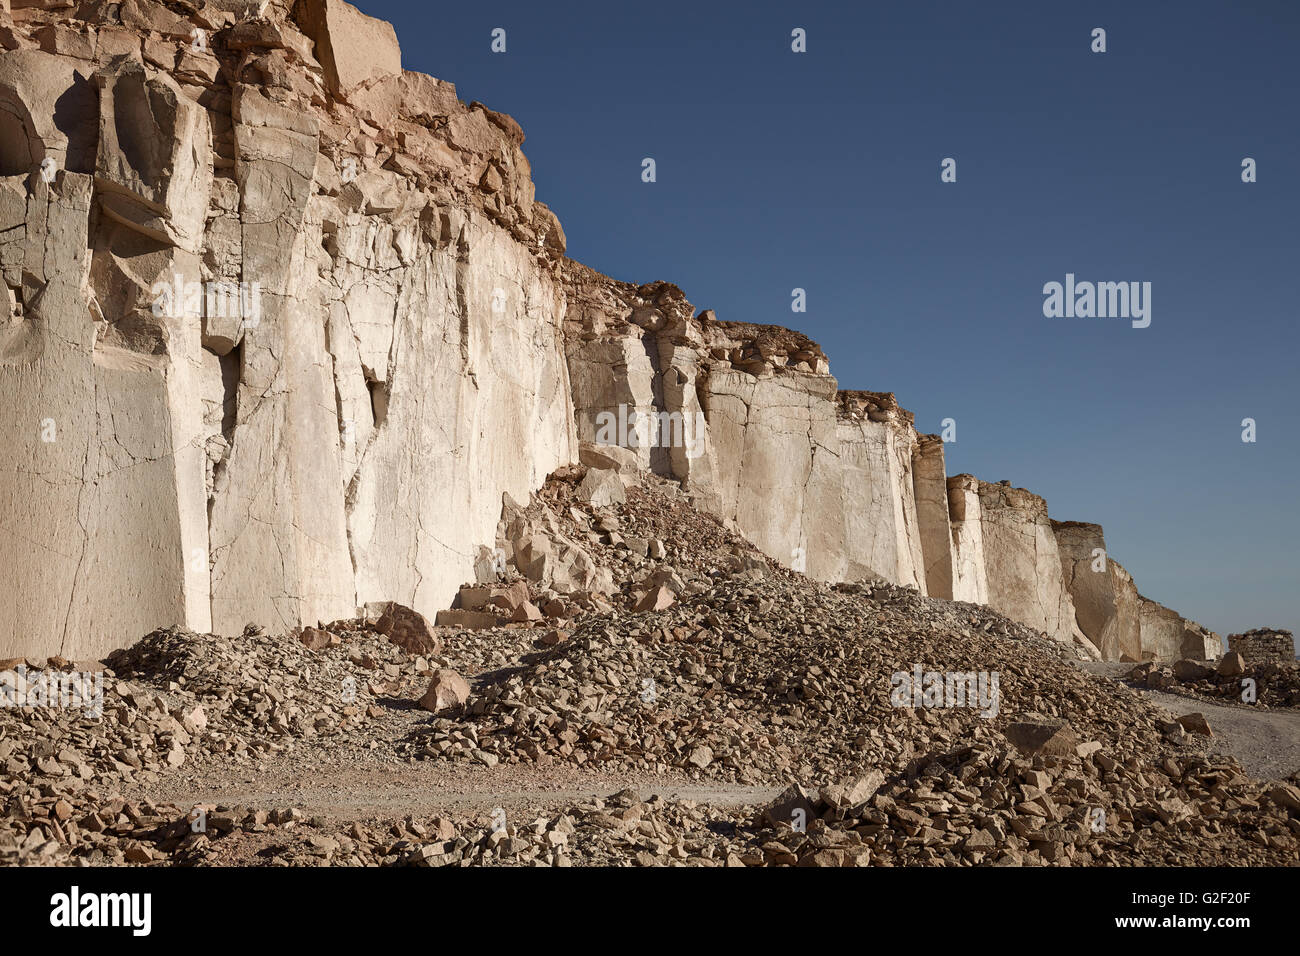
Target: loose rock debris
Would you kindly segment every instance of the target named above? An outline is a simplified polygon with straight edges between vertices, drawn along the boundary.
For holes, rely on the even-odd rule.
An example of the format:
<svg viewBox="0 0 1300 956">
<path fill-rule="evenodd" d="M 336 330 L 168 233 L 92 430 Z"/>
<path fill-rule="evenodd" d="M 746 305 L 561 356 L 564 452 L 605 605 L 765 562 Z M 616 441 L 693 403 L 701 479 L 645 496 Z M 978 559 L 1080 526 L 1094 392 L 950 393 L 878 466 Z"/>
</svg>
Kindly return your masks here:
<svg viewBox="0 0 1300 956">
<path fill-rule="evenodd" d="M 273 636 L 253 627 L 232 638 L 161 629 L 106 658 L 101 717 L 76 708 L 30 707 L 0 709 L 0 860 L 25 864 L 218 864 L 235 860 L 272 865 L 700 865 L 709 866 L 1293 864 L 1300 829 L 1298 781 L 1252 781 L 1231 758 L 1206 756 L 1196 720 L 1173 721 L 1122 684 L 1089 676 L 1071 665 L 1068 648 L 983 607 L 923 598 L 912 590 L 874 582 L 827 587 L 778 567 L 687 502 L 676 487 L 653 479 L 627 489 L 624 503 L 595 508 L 570 476 L 552 480 L 527 508 L 560 522 L 610 582 L 603 595 L 549 592 L 522 578 L 467 586 L 466 602 L 502 611 L 487 629 L 438 626 L 400 606 L 385 606 L 374 615 Z M 632 790 L 558 807 L 522 820 L 482 816 L 333 823 L 288 806 L 173 806 L 119 795 L 221 761 L 252 763 L 269 754 L 292 753 L 307 775 L 323 757 L 359 747 L 394 763 L 616 769 L 679 780 L 784 787 L 771 804 L 743 807 L 699 805 Z M 997 673 L 998 711 L 990 720 L 973 707 L 898 707 L 890 699 L 895 676 L 919 665 L 927 672 Z M 72 663 L 21 662 L 71 670 Z"/>
</svg>

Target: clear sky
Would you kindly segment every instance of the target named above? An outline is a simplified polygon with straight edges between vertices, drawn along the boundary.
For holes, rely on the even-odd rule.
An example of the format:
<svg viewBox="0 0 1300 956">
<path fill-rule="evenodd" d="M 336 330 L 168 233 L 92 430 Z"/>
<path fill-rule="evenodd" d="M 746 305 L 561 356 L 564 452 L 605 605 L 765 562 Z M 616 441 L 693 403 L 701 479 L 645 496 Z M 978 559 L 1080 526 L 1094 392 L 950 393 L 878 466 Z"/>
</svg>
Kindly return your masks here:
<svg viewBox="0 0 1300 956">
<path fill-rule="evenodd" d="M 513 115 L 524 128 L 539 199 L 552 206 L 566 229 L 570 256 L 622 280 L 669 280 L 721 318 L 798 327 L 824 346 L 841 387 L 894 391 L 921 431 L 938 432 L 945 417 L 956 420 L 956 441 L 947 446 L 949 472 L 1009 481 L 1046 497 L 1053 518 L 1102 523 L 1109 552 L 1132 572 L 1142 593 L 1223 634 L 1266 625 L 1300 631 L 1300 508 L 1297 504 L 1300 236 L 1300 4 L 1294 0 L 1069 2 L 678 3 L 424 3 L 360 0 L 362 10 L 395 23 L 406 67 L 455 82 L 460 96 Z M 1138 329 L 1122 318 L 1045 318 L 1043 285 L 1076 280 L 1151 282 L 1151 325 Z M 794 287 L 807 290 L 807 313 L 790 312 Z M 940 182 L 941 160 L 956 159 L 957 182 Z M 644 157 L 656 159 L 657 183 L 641 182 Z M 794 28 L 806 30 L 807 53 L 790 50 Z M 1241 182 L 1245 157 L 1257 162 L 1257 183 Z M 490 51 L 494 28 L 506 30 L 506 53 Z M 1095 27 L 1106 29 L 1106 53 L 1091 52 Z M 1255 419 L 1258 440 L 1242 442 L 1244 418 Z"/>
</svg>

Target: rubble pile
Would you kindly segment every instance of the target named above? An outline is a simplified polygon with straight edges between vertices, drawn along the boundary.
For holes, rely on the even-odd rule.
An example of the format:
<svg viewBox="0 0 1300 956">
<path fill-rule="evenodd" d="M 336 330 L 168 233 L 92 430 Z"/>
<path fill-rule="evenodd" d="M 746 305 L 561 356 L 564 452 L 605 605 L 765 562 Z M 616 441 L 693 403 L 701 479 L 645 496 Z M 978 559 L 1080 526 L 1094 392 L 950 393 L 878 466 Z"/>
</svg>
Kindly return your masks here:
<svg viewBox="0 0 1300 956">
<path fill-rule="evenodd" d="M 1217 663 L 1194 660 L 1179 660 L 1172 663 L 1146 662 L 1135 667 L 1128 674 L 1128 679 L 1140 686 L 1214 700 L 1219 703 L 1232 703 L 1264 709 L 1275 708 L 1292 708 L 1300 706 L 1300 662 L 1271 660 L 1249 661 L 1236 651 L 1229 651 Z"/>
<path fill-rule="evenodd" d="M 54 706 L 0 707 L 0 861 L 26 863 L 345 865 L 1010 865 L 1292 863 L 1300 834 L 1300 781 L 1251 781 L 1231 757 L 1208 755 L 1208 723 L 1169 717 L 1130 687 L 1080 670 L 1071 648 L 983 606 L 935 599 L 877 580 L 828 586 L 776 566 L 668 482 L 652 478 L 624 487 L 623 499 L 598 506 L 582 499 L 587 468 L 560 473 L 512 517 L 562 536 L 598 569 L 606 590 L 561 592 L 508 570 L 462 587 L 459 610 L 491 616 L 490 627 L 439 626 L 399 604 L 368 607 L 366 616 L 271 635 L 252 625 L 234 638 L 163 628 L 105 659 L 101 712 Z M 337 822 L 284 806 L 175 806 L 121 796 L 216 766 L 257 766 L 289 754 L 305 773 L 360 756 L 393 767 L 431 762 L 489 773 L 564 768 L 699 786 L 761 788 L 781 795 L 769 803 L 719 806 L 665 798 L 644 787 L 578 803 L 560 800 L 498 820 L 479 813 Z M 1202 692 L 1251 671 L 1270 706 L 1282 706 L 1281 664 L 1247 665 L 1231 653 L 1209 674 L 1199 661 L 1137 667 L 1150 680 L 1175 674 Z M 920 677 L 969 674 L 970 698 L 927 697 Z"/>
</svg>

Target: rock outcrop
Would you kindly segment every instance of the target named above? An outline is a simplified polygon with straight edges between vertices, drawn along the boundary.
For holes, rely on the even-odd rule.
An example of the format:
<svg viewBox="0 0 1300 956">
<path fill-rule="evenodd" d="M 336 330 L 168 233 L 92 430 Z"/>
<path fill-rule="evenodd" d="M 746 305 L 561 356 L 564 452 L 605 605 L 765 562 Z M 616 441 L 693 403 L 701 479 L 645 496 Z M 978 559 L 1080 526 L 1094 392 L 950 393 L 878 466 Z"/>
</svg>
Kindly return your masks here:
<svg viewBox="0 0 1300 956">
<path fill-rule="evenodd" d="M 970 474 L 961 474 L 950 478 L 946 481 L 951 525 L 953 580 L 953 599 L 979 604 L 988 604 L 988 581 L 984 558 L 981 505 L 979 491 L 980 481 Z"/>
<path fill-rule="evenodd" d="M 1075 621 L 1079 628 L 1105 659 L 1138 661 L 1143 659 L 1143 653 L 1139 596 L 1130 574 L 1107 555 L 1102 528 L 1097 524 L 1052 521 L 1060 555 L 1064 584 L 1075 606 Z"/>
<path fill-rule="evenodd" d="M 637 287 L 611 280 L 577 263 L 568 264 L 566 340 L 579 439 L 631 450 L 642 468 L 680 479 L 700 508 L 720 516 L 782 564 L 826 580 L 882 579 L 925 589 L 925 568 L 913 478 L 913 461 L 921 445 L 909 413 L 899 408 L 892 394 L 840 391 L 821 349 L 801 334 L 777 327 L 721 322 L 708 310 L 698 315 L 677 287 L 661 282 Z"/>
<path fill-rule="evenodd" d="M 1053 526 L 1042 497 L 945 471 L 942 440 L 919 433 L 891 392 L 842 391 L 817 343 L 789 329 L 718 320 L 669 283 L 620 283 L 566 258 L 563 228 L 535 193 L 517 122 L 478 103 L 462 104 L 450 83 L 403 69 L 393 28 L 338 0 L 190 5 L 90 2 L 75 7 L 34 2 L 0 14 L 0 501 L 0 571 L 9 601 L 0 623 L 0 657 L 28 654 L 91 658 L 159 625 L 237 633 L 248 622 L 282 631 L 355 615 L 365 606 L 390 601 L 429 617 L 447 608 L 464 580 L 490 580 L 502 560 L 557 593 L 605 591 L 610 584 L 582 547 L 515 506 L 566 464 L 589 466 L 585 501 L 615 501 L 638 469 L 677 480 L 693 502 L 787 567 L 826 581 L 880 580 L 946 599 L 986 604 L 1090 656 L 1213 656 L 1202 629 L 1142 598 L 1118 564 L 1094 580 L 1087 563 L 1097 526 Z"/>
<path fill-rule="evenodd" d="M 1079 637 L 1072 600 L 1064 585 L 1059 554 L 1044 499 L 1025 490 L 1011 487 L 1009 482 L 990 483 L 978 481 L 976 487 L 979 500 L 980 540 L 989 605 L 1012 618 L 1038 628 L 1057 640 L 1067 643 Z"/>
<path fill-rule="evenodd" d="M 1179 659 L 1212 660 L 1222 656 L 1222 642 L 1219 636 L 1193 621 L 1187 620 L 1169 608 L 1139 595 L 1138 599 L 1143 660 L 1172 660 Z"/>
<path fill-rule="evenodd" d="M 0 527 L 0 569 L 13 603 L 0 626 L 2 649 L 90 657 L 159 622 L 235 632 L 249 620 L 280 628 L 350 615 L 370 600 L 392 600 L 431 611 L 444 605 L 481 547 L 493 543 L 503 491 L 524 498 L 554 468 L 577 457 L 560 328 L 564 302 L 555 275 L 564 240 L 553 217 L 534 197 L 517 125 L 506 116 L 458 102 L 451 84 L 401 70 L 391 27 L 331 0 L 299 5 L 297 22 L 272 5 L 265 18 L 210 10 L 184 21 L 159 3 L 89 4 L 81 22 L 36 7 L 15 10 L 17 50 L 0 55 L 0 257 L 6 306 L 0 374 L 6 401 L 0 420 Z M 43 50 L 50 26 L 82 39 L 86 58 Z"/>
</svg>

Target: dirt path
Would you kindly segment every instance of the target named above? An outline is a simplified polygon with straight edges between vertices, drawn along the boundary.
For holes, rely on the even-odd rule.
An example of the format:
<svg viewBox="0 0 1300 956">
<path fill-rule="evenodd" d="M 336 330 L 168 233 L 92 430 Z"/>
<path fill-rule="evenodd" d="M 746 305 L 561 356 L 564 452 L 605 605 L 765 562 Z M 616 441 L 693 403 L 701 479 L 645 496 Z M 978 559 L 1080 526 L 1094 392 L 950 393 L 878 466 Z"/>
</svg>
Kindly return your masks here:
<svg viewBox="0 0 1300 956">
<path fill-rule="evenodd" d="M 636 789 L 643 798 L 657 793 L 665 798 L 722 806 L 743 806 L 769 802 L 780 790 L 776 787 L 697 783 L 690 780 L 621 775 L 565 768 L 543 769 L 521 766 L 496 766 L 382 763 L 305 767 L 291 755 L 265 760 L 256 767 L 209 766 L 140 788 L 137 795 L 181 806 L 224 804 L 266 808 L 296 808 L 308 815 L 338 821 L 416 816 L 489 814 L 494 808 L 541 810 L 608 796 L 626 788 Z"/>
<path fill-rule="evenodd" d="M 1142 689 L 1143 696 L 1177 716 L 1198 712 L 1205 715 L 1214 734 L 1211 745 L 1212 752 L 1233 754 L 1250 775 L 1262 779 L 1282 779 L 1300 770 L 1300 712 L 1292 710 L 1253 710 L 1245 707 L 1219 705 L 1200 700 L 1153 690 Z"/>
<path fill-rule="evenodd" d="M 1153 703 L 1178 716 L 1198 712 L 1205 715 L 1214 734 L 1211 743 L 1212 752 L 1233 755 L 1251 776 L 1262 779 L 1283 779 L 1300 770 L 1300 711 L 1283 709 L 1257 710 L 1242 706 L 1221 705 L 1190 697 L 1143 688 L 1135 688 Z M 1080 664 L 1084 669 L 1098 676 L 1120 681 L 1134 665 L 1105 662 Z"/>
<path fill-rule="evenodd" d="M 310 747 L 304 752 L 268 756 L 254 765 L 219 761 L 199 766 L 189 766 L 157 783 L 139 786 L 130 795 L 183 806 L 222 804 L 266 808 L 296 808 L 311 816 L 338 821 L 441 815 L 461 817 L 490 813 L 497 806 L 519 812 L 552 809 L 633 788 L 644 798 L 653 795 L 719 806 L 751 806 L 769 802 L 781 787 L 759 785 L 700 783 L 683 776 L 659 777 L 652 774 L 619 774 L 561 766 L 501 765 L 490 768 L 475 763 L 403 762 L 355 751 L 334 755 Z M 1300 770 L 1300 711 L 1258 710 L 1223 705 L 1153 690 L 1139 689 L 1153 703 L 1178 716 L 1198 711 L 1205 714 L 1214 732 L 1210 750 L 1233 755 L 1253 777 L 1280 780 Z M 1100 679 L 1121 680 L 1132 665 L 1081 664 Z"/>
</svg>

